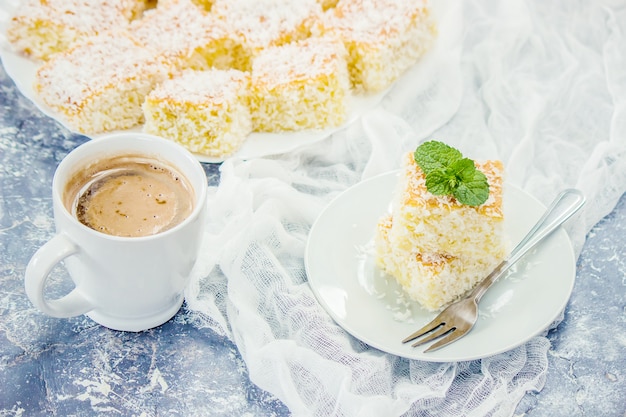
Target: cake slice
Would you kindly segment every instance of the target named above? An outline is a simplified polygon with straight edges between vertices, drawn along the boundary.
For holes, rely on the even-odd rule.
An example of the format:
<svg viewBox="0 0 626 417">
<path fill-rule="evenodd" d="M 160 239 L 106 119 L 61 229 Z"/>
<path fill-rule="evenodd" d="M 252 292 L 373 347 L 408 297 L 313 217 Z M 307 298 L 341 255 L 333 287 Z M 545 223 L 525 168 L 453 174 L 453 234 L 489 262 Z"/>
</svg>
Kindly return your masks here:
<svg viewBox="0 0 626 417">
<path fill-rule="evenodd" d="M 239 149 L 241 145 L 252 129 L 248 100 L 249 75 L 237 70 L 223 70 L 214 69 L 206 71 L 197 71 L 187 70 L 180 75 L 157 86 L 146 98 L 143 108 L 145 116 L 144 132 L 171 139 L 181 144 L 194 153 L 215 157 L 222 157 L 230 155 Z"/>
<path fill-rule="evenodd" d="M 130 32 L 137 39 L 163 56 L 170 66 L 173 74 L 185 69 L 205 70 L 214 67 L 226 69 L 232 66 L 237 45 L 231 38 L 223 23 L 215 18 L 202 7 L 191 0 L 169 0 L 165 2 L 159 2 L 156 8 L 145 13 L 142 19 L 134 21 L 130 24 Z"/>
<path fill-rule="evenodd" d="M 378 92 L 387 88 L 419 58 L 432 44 L 436 34 L 436 28 L 425 0 L 340 0 L 334 8 L 329 10 L 315 26 L 313 31 L 318 34 L 336 37 L 344 42 L 349 55 L 348 62 L 351 81 L 356 91 Z"/>
<path fill-rule="evenodd" d="M 275 132 L 334 127 L 339 125 L 346 120 L 348 110 L 349 82 L 345 58 L 345 50 L 340 42 L 327 39 L 312 38 L 280 46 L 270 47 L 260 52 L 253 62 L 251 88 L 251 107 L 254 131 Z"/>
<path fill-rule="evenodd" d="M 486 175 L 489 186 L 489 197 L 484 203 L 474 206 L 461 204 L 455 197 L 447 195 L 434 195 L 426 189 L 425 175 L 415 161 L 413 153 L 408 153 L 404 156 L 400 177 L 393 196 L 391 213 L 383 216 L 378 223 L 375 238 L 376 262 L 385 272 L 394 277 L 410 297 L 429 310 L 437 310 L 457 299 L 492 271 L 504 258 L 506 251 L 506 241 L 504 237 L 504 220 L 502 202 L 502 185 L 503 167 L 500 161 L 488 161 L 476 164 L 477 169 Z"/>
<path fill-rule="evenodd" d="M 66 50 L 78 41 L 110 30 L 125 29 L 131 21 L 140 17 L 145 9 L 151 6 L 151 2 L 142 0 L 111 0 L 107 1 L 91 0 L 28 0 L 21 5 L 11 20 L 7 32 L 7 37 L 17 50 L 36 59 L 46 60 L 56 53 Z"/>
<path fill-rule="evenodd" d="M 233 67 L 245 71 L 249 71 L 255 57 L 266 47 L 281 45 L 309 37 L 311 28 L 322 12 L 321 5 L 315 0 L 215 0 L 211 9 L 211 13 L 225 24 L 239 48 Z"/>
<path fill-rule="evenodd" d="M 66 51 L 56 55 L 39 68 L 35 77 L 34 89 L 46 104 L 60 113 L 60 117 L 73 128 L 80 132 L 89 134 L 132 127 L 144 121 L 141 106 L 145 97 L 157 83 L 168 77 L 166 65 L 141 43 L 125 32 L 107 32 L 104 34 L 91 37 Z"/>
<path fill-rule="evenodd" d="M 417 164 L 412 153 L 405 153 L 402 162 L 402 173 L 393 200 L 394 228 L 390 231 L 392 242 L 402 250 L 414 249 L 423 252 L 470 258 L 482 258 L 488 256 L 501 256 L 502 252 L 503 217 L 502 204 L 502 183 L 503 167 L 501 161 L 488 161 L 476 163 L 476 167 L 486 175 L 489 186 L 489 199 L 479 206 L 462 205 L 455 197 L 448 195 L 440 196 L 434 195 L 427 190 L 424 174 Z"/>
<path fill-rule="evenodd" d="M 430 311 L 436 311 L 459 298 L 490 273 L 499 262 L 490 257 L 474 259 L 455 257 L 445 254 L 421 252 L 414 250 L 399 250 L 390 237 L 390 231 L 394 225 L 393 216 L 387 215 L 378 222 L 375 239 L 376 245 L 376 259 L 379 266 L 388 274 L 395 278 L 409 297 L 418 302 L 426 309 Z"/>
</svg>

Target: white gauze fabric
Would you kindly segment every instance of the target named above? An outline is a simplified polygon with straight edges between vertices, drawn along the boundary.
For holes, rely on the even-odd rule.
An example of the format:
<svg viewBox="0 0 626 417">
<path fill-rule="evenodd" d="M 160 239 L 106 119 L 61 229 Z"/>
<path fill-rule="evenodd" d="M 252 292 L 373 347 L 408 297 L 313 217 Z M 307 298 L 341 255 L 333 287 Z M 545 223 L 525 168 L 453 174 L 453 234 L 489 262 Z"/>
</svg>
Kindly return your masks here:
<svg viewBox="0 0 626 417">
<path fill-rule="evenodd" d="M 473 159 L 501 158 L 505 164 L 507 180 L 525 189 L 547 205 L 562 188 L 579 187 L 589 199 L 581 214 L 566 226 L 578 255 L 589 229 L 609 212 L 626 189 L 626 24 L 626 9 L 614 7 L 611 1 L 506 1 L 477 1 L 433 3 L 440 21 L 440 40 L 413 75 L 403 79 L 382 103 L 349 127 L 316 144 L 285 155 L 244 161 L 235 158 L 222 163 L 220 186 L 210 189 L 210 211 L 202 254 L 185 297 L 195 325 L 226 335 L 236 343 L 247 365 L 251 380 L 283 401 L 295 416 L 458 416 L 510 416 L 525 393 L 544 387 L 549 341 L 542 335 L 511 351 L 481 360 L 455 363 L 433 363 L 408 360 L 373 349 L 346 333 L 318 304 L 307 282 L 303 258 L 307 235 L 318 214 L 332 198 L 364 178 L 399 168 L 400 155 L 430 138 L 446 141 Z"/>
</svg>

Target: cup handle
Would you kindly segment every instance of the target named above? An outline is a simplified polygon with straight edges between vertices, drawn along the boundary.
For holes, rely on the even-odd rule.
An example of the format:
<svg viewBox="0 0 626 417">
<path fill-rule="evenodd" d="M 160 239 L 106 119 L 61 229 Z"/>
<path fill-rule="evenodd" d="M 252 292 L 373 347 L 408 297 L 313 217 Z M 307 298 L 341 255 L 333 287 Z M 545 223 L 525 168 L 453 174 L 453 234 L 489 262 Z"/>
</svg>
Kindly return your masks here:
<svg viewBox="0 0 626 417">
<path fill-rule="evenodd" d="M 77 253 L 79 249 L 66 235 L 61 233 L 56 235 L 36 252 L 31 259 L 26 269 L 25 276 L 25 287 L 26 293 L 31 302 L 42 312 L 53 317 L 62 318 L 66 318 L 81 315 L 88 312 L 95 307 L 90 302 L 77 287 L 66 295 L 58 299 L 52 300 L 46 300 L 44 293 L 45 284 L 53 267 L 67 257 Z"/>
</svg>

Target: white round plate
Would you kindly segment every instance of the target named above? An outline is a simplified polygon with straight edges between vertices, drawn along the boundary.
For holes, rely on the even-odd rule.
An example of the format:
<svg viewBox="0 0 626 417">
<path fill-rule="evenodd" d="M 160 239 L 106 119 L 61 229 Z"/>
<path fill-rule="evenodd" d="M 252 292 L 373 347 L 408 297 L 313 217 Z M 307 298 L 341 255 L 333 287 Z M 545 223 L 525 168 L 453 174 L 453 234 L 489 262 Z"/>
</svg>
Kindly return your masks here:
<svg viewBox="0 0 626 417">
<path fill-rule="evenodd" d="M 470 333 L 456 342 L 434 352 L 422 353 L 427 346 L 412 348 L 410 343 L 402 344 L 401 340 L 434 318 L 436 314 L 425 310 L 417 303 L 407 298 L 393 278 L 389 278 L 376 266 L 372 256 L 374 231 L 379 218 L 388 211 L 392 194 L 398 178 L 398 172 L 392 172 L 363 181 L 350 188 L 336 198 L 326 207 L 312 226 L 305 251 L 305 266 L 310 285 L 319 302 L 339 325 L 355 337 L 377 349 L 406 358 L 442 362 L 473 360 L 501 353 L 519 346 L 544 330 L 558 318 L 568 302 L 575 281 L 575 255 L 567 233 L 561 228 L 535 248 L 492 287 L 482 299 L 478 322 Z M 510 184 L 505 184 L 504 193 L 505 233 L 512 247 L 520 241 L 544 212 L 545 206 L 522 190 Z"/>
<path fill-rule="evenodd" d="M 276 133 L 254 132 L 248 136 L 241 147 L 235 154 L 238 158 L 247 159 L 286 153 L 322 140 L 351 123 L 367 111 L 377 105 L 389 90 L 388 89 L 380 93 L 367 95 L 353 95 L 348 98 L 348 116 L 346 122 L 340 126 L 326 129 L 312 130 L 312 129 L 294 132 Z M 33 84 L 38 67 L 36 63 L 6 48 L 0 47 L 0 58 L 7 73 L 15 83 L 22 94 L 37 106 L 42 113 L 54 119 L 72 132 L 82 134 L 92 139 L 101 138 L 103 134 L 85 134 L 78 132 L 66 123 L 61 115 L 46 105 L 33 90 Z M 200 154 L 196 154 L 197 159 L 202 162 L 217 163 L 224 161 L 226 157 L 212 157 Z M 130 129 L 106 132 L 106 135 L 125 132 L 142 132 L 141 125 Z"/>
<path fill-rule="evenodd" d="M 268 133 L 254 132 L 250 134 L 235 155 L 243 159 L 247 159 L 284 153 L 292 151 L 300 147 L 315 143 L 327 137 L 351 123 L 368 110 L 376 106 L 389 90 L 380 93 L 369 95 L 354 95 L 349 98 L 348 105 L 349 112 L 347 120 L 342 126 L 320 130 L 307 130 L 285 133 Z M 23 95 L 35 104 L 43 113 L 64 125 L 67 129 L 76 133 L 81 133 L 66 124 L 60 114 L 49 107 L 37 96 L 33 89 L 33 84 L 38 67 L 36 63 L 10 50 L 6 47 L 0 47 L 0 57 L 6 71 Z M 225 160 L 220 157 L 212 157 L 196 154 L 197 158 L 202 162 L 216 163 Z M 107 132 L 107 134 L 126 132 L 140 132 L 142 127 L 135 127 L 128 130 Z M 92 138 L 99 138 L 102 134 L 85 135 Z"/>
<path fill-rule="evenodd" d="M 385 95 L 389 92 L 390 88 L 382 92 L 375 94 L 367 94 L 352 95 L 348 101 L 348 116 L 345 123 L 338 127 L 316 130 L 305 130 L 296 132 L 276 133 L 266 133 L 254 132 L 250 134 L 235 155 L 243 159 L 248 159 L 285 153 L 322 140 L 351 123 L 368 110 L 376 106 Z M 11 17 L 21 2 L 18 0 L 9 0 L 0 2 L 0 58 L 6 71 L 23 95 L 35 104 L 43 113 L 64 125 L 67 129 L 76 133 L 80 133 L 65 123 L 63 117 L 44 103 L 33 90 L 33 84 L 39 63 L 13 51 L 5 37 L 6 28 Z M 221 162 L 226 158 L 220 157 L 212 157 L 196 154 L 197 158 L 202 162 Z M 408 71 L 405 77 L 419 77 L 419 61 L 415 66 L 416 70 Z M 106 134 L 125 132 L 140 132 L 142 127 L 135 127 L 128 130 L 108 132 Z M 101 134 L 89 134 L 88 137 L 95 138 L 102 136 Z"/>
<path fill-rule="evenodd" d="M 350 97 L 348 103 L 348 116 L 346 122 L 338 127 L 321 130 L 307 130 L 296 132 L 274 133 L 265 133 L 253 132 L 246 139 L 242 146 L 234 155 L 242 159 L 249 159 L 286 153 L 322 140 L 347 126 L 376 105 L 396 86 L 400 85 L 403 93 L 408 89 L 404 86 L 410 86 L 411 91 L 419 91 L 428 87 L 434 71 L 440 73 L 452 66 L 456 67 L 458 63 L 450 63 L 450 50 L 455 43 L 456 38 L 452 35 L 458 32 L 459 23 L 455 20 L 460 14 L 451 0 L 442 0 L 433 4 L 433 12 L 438 16 L 440 36 L 433 47 L 411 68 L 404 73 L 389 89 L 376 94 L 355 94 Z M 12 15 L 23 0 L 0 0 L 0 58 L 5 69 L 23 95 L 31 101 L 45 114 L 63 124 L 70 132 L 75 130 L 65 124 L 61 116 L 42 102 L 33 89 L 38 63 L 14 51 L 6 38 L 5 34 Z M 226 158 L 195 155 L 202 162 L 221 162 Z M 433 94 L 440 96 L 452 94 L 440 85 Z M 455 77 L 446 81 L 454 86 L 459 75 L 455 73 Z M 141 131 L 141 127 L 125 130 L 126 131 Z M 86 135 L 93 139 L 103 135 Z M 106 133 L 119 133 L 119 131 Z"/>
</svg>

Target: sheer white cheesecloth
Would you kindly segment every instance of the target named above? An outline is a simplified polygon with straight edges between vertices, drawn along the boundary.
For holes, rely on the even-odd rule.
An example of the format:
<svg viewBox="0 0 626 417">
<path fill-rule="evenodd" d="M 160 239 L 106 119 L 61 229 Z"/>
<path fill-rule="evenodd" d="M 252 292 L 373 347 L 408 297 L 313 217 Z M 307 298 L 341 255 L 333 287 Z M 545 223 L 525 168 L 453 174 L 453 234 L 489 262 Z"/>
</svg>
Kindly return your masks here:
<svg viewBox="0 0 626 417">
<path fill-rule="evenodd" d="M 210 190 L 210 214 L 203 253 L 187 293 L 187 304 L 198 324 L 231 338 L 239 348 L 253 382 L 281 399 L 295 416 L 486 416 L 510 416 L 527 391 L 542 390 L 545 380 L 549 342 L 542 334 L 512 351 L 484 359 L 457 363 L 432 363 L 403 359 L 368 347 L 339 328 L 316 301 L 304 271 L 303 255 L 308 231 L 323 207 L 343 190 L 365 178 L 399 167 L 400 154 L 431 138 L 446 141 L 473 159 L 500 158 L 505 164 L 507 181 L 520 186 L 546 204 L 565 186 L 583 189 L 588 200 L 581 214 L 567 228 L 578 256 L 588 230 L 612 209 L 626 189 L 626 10 L 613 1 L 451 1 L 433 1 L 441 32 L 436 47 L 378 106 L 347 128 L 314 145 L 283 155 L 245 161 L 232 158 L 221 167 L 221 185 Z"/>
</svg>

